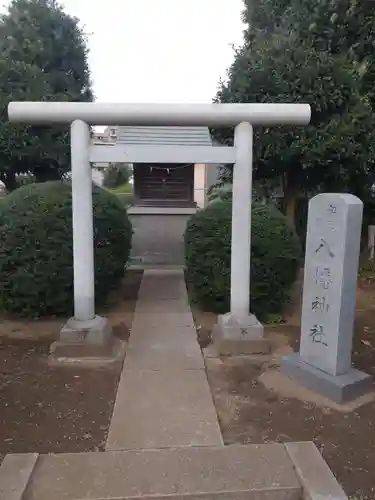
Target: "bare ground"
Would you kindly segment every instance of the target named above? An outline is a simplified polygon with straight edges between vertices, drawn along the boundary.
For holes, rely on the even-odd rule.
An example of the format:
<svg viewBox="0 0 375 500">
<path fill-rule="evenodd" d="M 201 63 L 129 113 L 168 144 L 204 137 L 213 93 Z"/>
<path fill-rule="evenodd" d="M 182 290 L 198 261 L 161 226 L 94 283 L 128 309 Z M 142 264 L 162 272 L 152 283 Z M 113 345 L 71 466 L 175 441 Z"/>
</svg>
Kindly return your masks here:
<svg viewBox="0 0 375 500">
<path fill-rule="evenodd" d="M 10 453 L 38 452 L 42 453 L 59 452 L 78 452 L 102 450 L 106 439 L 121 369 L 121 361 L 106 367 L 94 368 L 71 366 L 52 366 L 48 362 L 49 345 L 56 339 L 64 320 L 54 318 L 29 322 L 2 318 L 0 325 L 0 405 L 2 409 L 0 413 L 0 456 Z M 142 272 L 128 271 L 120 289 L 112 296 L 109 306 L 102 312 L 108 316 L 116 335 L 125 340 L 129 337 L 138 291 L 142 275 Z"/>
<path fill-rule="evenodd" d="M 369 403 L 354 411 L 345 413 L 326 407 L 293 398 L 282 397 L 259 382 L 260 375 L 270 369 L 269 363 L 239 357 L 206 359 L 208 377 L 216 406 L 225 443 L 258 443 L 296 441 L 314 441 L 347 494 L 357 500 L 375 500 L 375 403 Z M 358 289 L 357 310 L 353 351 L 353 363 L 357 368 L 375 376 L 375 284 L 362 281 Z M 301 282 L 294 292 L 293 303 L 287 308 L 285 324 L 265 329 L 267 334 L 279 339 L 280 353 L 288 349 L 298 350 L 300 331 Z M 203 347 L 209 342 L 211 330 L 216 321 L 216 316 L 193 307 L 199 339 Z M 270 368 L 277 369 L 277 365 Z"/>
</svg>

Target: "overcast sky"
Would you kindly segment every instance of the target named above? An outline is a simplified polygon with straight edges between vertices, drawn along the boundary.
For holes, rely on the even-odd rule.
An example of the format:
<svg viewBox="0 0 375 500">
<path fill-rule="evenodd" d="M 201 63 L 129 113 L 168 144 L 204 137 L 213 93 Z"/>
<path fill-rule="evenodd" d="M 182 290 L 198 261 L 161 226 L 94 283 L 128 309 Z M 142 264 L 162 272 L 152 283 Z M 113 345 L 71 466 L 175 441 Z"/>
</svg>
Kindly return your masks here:
<svg viewBox="0 0 375 500">
<path fill-rule="evenodd" d="M 89 35 L 90 61 L 95 94 L 98 101 L 115 102 L 211 102 L 215 94 L 219 78 L 223 77 L 233 58 L 232 46 L 241 44 L 244 28 L 241 21 L 242 0 L 60 0 L 68 12 L 78 17 Z"/>
</svg>

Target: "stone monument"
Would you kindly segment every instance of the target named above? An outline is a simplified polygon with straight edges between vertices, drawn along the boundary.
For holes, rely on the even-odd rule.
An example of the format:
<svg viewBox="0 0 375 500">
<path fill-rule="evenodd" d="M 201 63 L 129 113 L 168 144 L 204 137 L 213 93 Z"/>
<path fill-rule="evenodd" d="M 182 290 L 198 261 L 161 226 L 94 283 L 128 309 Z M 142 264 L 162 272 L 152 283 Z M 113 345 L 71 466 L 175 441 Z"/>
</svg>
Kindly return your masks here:
<svg viewBox="0 0 375 500">
<path fill-rule="evenodd" d="M 320 194 L 311 199 L 309 206 L 304 278 L 300 352 L 283 358 L 281 365 L 281 371 L 307 387 L 337 402 L 341 402 L 357 397 L 368 391 L 371 385 L 371 377 L 351 367 L 351 355 L 356 303 L 356 289 L 362 222 L 363 203 L 356 197 L 349 194 Z"/>
<path fill-rule="evenodd" d="M 375 225 L 369 225 L 368 228 L 368 244 L 369 256 L 369 260 L 374 260 L 375 254 Z"/>
</svg>

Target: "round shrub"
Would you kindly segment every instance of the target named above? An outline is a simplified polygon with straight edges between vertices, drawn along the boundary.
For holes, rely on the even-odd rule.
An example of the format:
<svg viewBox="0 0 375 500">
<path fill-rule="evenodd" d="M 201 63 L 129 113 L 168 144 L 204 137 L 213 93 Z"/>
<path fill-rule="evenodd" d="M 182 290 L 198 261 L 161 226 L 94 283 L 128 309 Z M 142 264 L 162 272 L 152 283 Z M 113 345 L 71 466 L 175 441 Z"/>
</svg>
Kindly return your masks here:
<svg viewBox="0 0 375 500">
<path fill-rule="evenodd" d="M 72 205 L 71 186 L 69 182 L 54 181 L 38 184 L 34 184 L 21 187 L 5 197 L 0 203 L 0 309 L 6 312 L 23 316 L 70 315 L 73 311 L 73 251 L 72 228 Z M 96 301 L 99 305 L 104 303 L 110 291 L 118 286 L 124 274 L 124 267 L 129 257 L 131 247 L 132 227 L 124 208 L 114 195 L 93 184 L 95 280 Z"/>
<path fill-rule="evenodd" d="M 275 208 L 270 206 L 254 204 L 252 214 L 251 296 L 251 311 L 261 319 L 280 312 L 288 297 L 291 286 L 296 278 L 301 256 L 300 241 L 293 229 L 289 226 L 285 217 Z M 189 220 L 185 234 L 185 253 L 188 281 L 196 301 L 207 310 L 222 313 L 228 312 L 230 308 L 230 274 L 232 202 L 224 201 L 211 204 L 199 211 Z"/>
</svg>

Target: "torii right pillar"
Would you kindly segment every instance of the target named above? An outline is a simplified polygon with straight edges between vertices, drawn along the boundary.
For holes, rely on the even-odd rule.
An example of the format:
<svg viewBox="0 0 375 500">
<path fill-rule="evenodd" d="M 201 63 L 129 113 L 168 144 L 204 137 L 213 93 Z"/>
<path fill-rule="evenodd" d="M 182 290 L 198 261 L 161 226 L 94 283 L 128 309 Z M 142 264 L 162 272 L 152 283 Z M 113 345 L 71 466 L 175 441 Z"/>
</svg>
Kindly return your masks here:
<svg viewBox="0 0 375 500">
<path fill-rule="evenodd" d="M 253 137 L 253 126 L 246 121 L 238 125 L 235 130 L 234 144 L 236 152 L 236 160 L 233 171 L 232 218 L 231 271 L 230 312 L 219 317 L 213 332 L 214 341 L 219 354 L 226 355 L 253 354 L 267 353 L 270 349 L 269 343 L 264 337 L 264 327 L 250 311 L 251 250 L 251 226 L 252 192 Z"/>
</svg>

